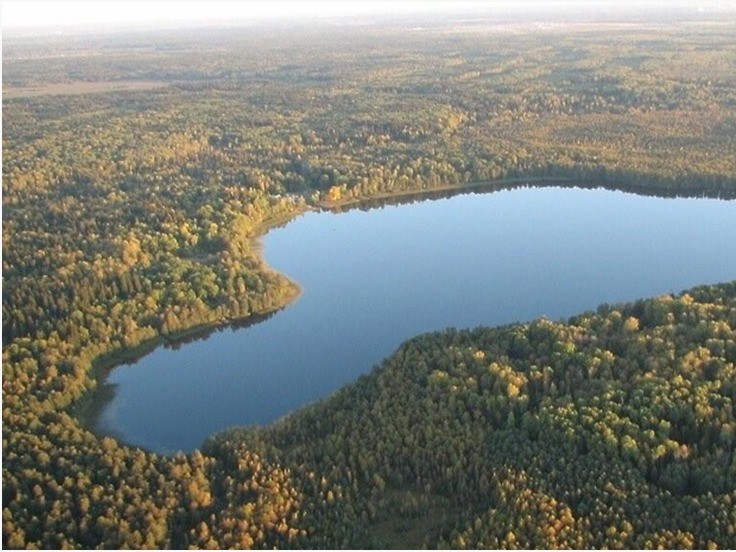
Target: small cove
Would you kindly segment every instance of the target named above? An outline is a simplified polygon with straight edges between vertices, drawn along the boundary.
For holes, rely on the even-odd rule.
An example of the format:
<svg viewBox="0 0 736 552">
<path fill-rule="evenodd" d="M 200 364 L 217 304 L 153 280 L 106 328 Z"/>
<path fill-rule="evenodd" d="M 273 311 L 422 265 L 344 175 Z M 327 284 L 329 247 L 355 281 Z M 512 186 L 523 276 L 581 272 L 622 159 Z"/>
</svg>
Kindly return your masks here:
<svg viewBox="0 0 736 552">
<path fill-rule="evenodd" d="M 419 333 L 447 328 L 505 324 L 545 316 L 556 319 L 596 308 L 600 303 L 626 301 L 736 278 L 736 202 L 707 199 L 660 199 L 613 191 L 566 188 L 525 188 L 485 194 L 473 194 L 362 211 L 306 213 L 284 227 L 272 229 L 262 240 L 267 263 L 301 285 L 303 293 L 296 302 L 257 325 L 214 332 L 209 337 L 174 347 L 161 347 L 134 363 L 115 368 L 105 382 L 115 393 L 97 417 L 95 430 L 162 453 L 194 449 L 209 435 L 232 425 L 266 424 L 347 384 L 391 354 L 401 342 Z"/>
</svg>

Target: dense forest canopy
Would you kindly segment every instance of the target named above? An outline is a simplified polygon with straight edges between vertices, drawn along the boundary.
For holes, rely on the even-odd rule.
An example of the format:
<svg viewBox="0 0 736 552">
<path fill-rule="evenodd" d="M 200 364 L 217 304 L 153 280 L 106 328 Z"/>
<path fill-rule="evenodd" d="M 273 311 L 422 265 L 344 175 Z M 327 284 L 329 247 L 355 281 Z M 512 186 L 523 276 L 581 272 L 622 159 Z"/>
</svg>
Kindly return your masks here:
<svg viewBox="0 0 736 552">
<path fill-rule="evenodd" d="M 239 430 L 213 437 L 196 453 L 165 458 L 88 432 L 75 416 L 107 367 L 164 339 L 176 339 L 191 330 L 267 314 L 287 304 L 296 294 L 294 283 L 266 267 L 253 240 L 267 227 L 309 208 L 343 208 L 360 201 L 492 183 L 496 186 L 549 182 L 605 186 L 658 195 L 736 196 L 736 22 L 730 19 L 697 23 L 499 27 L 484 21 L 313 28 L 264 27 L 3 39 L 2 283 L 3 395 L 3 546 L 12 548 L 453 546 L 458 547 L 736 547 L 735 378 L 736 287 L 732 283 L 620 306 L 606 306 L 562 324 L 543 320 L 510 327 L 429 334 L 409 341 L 377 370 L 335 396 L 267 428 Z"/>
</svg>

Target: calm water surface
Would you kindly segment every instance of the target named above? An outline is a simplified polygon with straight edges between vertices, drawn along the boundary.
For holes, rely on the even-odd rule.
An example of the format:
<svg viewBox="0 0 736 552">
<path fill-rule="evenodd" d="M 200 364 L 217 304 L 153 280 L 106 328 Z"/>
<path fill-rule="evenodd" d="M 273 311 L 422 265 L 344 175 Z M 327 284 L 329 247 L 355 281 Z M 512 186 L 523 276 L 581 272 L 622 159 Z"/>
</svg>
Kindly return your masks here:
<svg viewBox="0 0 736 552">
<path fill-rule="evenodd" d="M 134 364 L 117 367 L 106 382 L 115 386 L 114 398 L 97 419 L 97 430 L 162 453 L 196 449 L 208 435 L 231 426 L 268 423 L 305 404 L 322 398 L 371 369 L 409 337 L 431 330 L 526 321 L 542 316 L 556 319 L 596 308 L 600 303 L 625 301 L 736 278 L 736 201 L 693 199 L 659 199 L 601 190 L 542 188 L 473 195 L 341 214 L 309 212 L 283 228 L 271 230 L 264 238 L 264 254 L 270 265 L 299 283 L 305 291 L 298 301 L 261 324 L 236 330 L 228 329 L 175 349 L 161 347 Z"/>
</svg>

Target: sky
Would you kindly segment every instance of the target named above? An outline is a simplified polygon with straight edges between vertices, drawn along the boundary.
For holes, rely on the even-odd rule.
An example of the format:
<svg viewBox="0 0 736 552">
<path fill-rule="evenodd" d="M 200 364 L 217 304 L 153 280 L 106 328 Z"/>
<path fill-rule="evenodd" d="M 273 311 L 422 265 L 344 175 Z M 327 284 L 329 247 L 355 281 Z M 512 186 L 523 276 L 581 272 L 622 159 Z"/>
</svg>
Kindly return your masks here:
<svg viewBox="0 0 736 552">
<path fill-rule="evenodd" d="M 268 18 L 289 18 L 373 14 L 377 13 L 390 14 L 412 13 L 417 11 L 434 12 L 479 5 L 477 3 L 459 2 L 8 2 L 2 1 L 2 28 L 12 28 L 36 26 L 59 26 L 98 24 L 143 24 L 237 20 L 252 20 Z"/>
<path fill-rule="evenodd" d="M 377 2 L 48 2 L 2 1 L 2 29 L 38 27 L 51 27 L 60 28 L 103 24 L 128 26 L 170 24 L 200 24 L 259 20 L 272 18 L 287 19 L 314 17 L 379 14 L 394 15 L 419 12 L 436 13 L 465 10 L 523 9 L 532 12 L 537 8 L 584 8 L 593 5 L 641 5 L 647 2 L 594 2 L 589 0 L 574 2 Z M 652 6 L 689 6 L 727 4 L 734 2 L 699 2 L 693 1 L 648 2 Z"/>
</svg>

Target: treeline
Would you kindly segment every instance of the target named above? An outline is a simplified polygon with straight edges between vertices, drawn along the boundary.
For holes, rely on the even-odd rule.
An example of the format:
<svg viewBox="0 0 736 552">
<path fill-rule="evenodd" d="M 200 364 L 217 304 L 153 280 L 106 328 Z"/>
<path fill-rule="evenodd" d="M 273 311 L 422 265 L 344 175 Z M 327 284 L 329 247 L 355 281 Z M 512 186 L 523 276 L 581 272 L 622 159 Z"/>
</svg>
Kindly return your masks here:
<svg viewBox="0 0 736 552">
<path fill-rule="evenodd" d="M 76 428 L 66 414 L 46 413 L 33 431 L 4 438 L 4 545 L 11 547 L 324 547 L 404 547 L 603 548 L 733 548 L 736 544 L 736 471 L 734 467 L 736 375 L 736 282 L 624 305 L 605 306 L 562 323 L 545 320 L 499 328 L 425 334 L 406 343 L 379 368 L 326 401 L 293 414 L 272 427 L 256 430 L 234 430 L 208 440 L 201 453 L 163 457 L 119 445 L 110 438 L 98 439 Z"/>
<path fill-rule="evenodd" d="M 554 179 L 654 193 L 733 197 L 736 187 L 734 44 L 726 29 L 695 26 L 675 35 L 662 31 L 658 42 L 639 32 L 499 35 L 495 33 L 351 29 L 349 42 L 343 31 L 267 36 L 235 30 L 203 36 L 175 34 L 158 37 L 160 48 L 132 56 L 130 44 L 147 45 L 147 34 L 114 39 L 101 56 L 90 56 L 84 40 L 4 46 L 4 79 L 10 84 L 157 78 L 171 83 L 156 90 L 5 99 L 3 107 L 2 243 L 3 427 L 3 545 L 10 547 L 300 547 L 381 544 L 381 539 L 429 535 L 427 545 L 512 546 L 494 527 L 509 527 L 520 545 L 531 543 L 534 522 L 514 517 L 514 511 L 553 516 L 560 544 L 583 545 L 681 546 L 734 545 L 725 500 L 733 500 L 732 423 L 733 315 L 721 311 L 734 300 L 729 286 L 698 292 L 685 320 L 649 319 L 637 311 L 616 322 L 611 312 L 568 326 L 542 322 L 528 327 L 426 337 L 410 342 L 386 366 L 403 365 L 401 385 L 386 383 L 390 368 L 359 382 L 329 403 L 268 430 L 213 440 L 205 453 L 165 458 L 92 435 L 70 414 L 81 397 L 97 386 L 97 369 L 117 355 L 197 327 L 223 324 L 273 311 L 295 296 L 294 285 L 266 267 L 253 240 L 270 226 L 314 205 L 341 206 L 356 200 L 451 188 L 488 180 L 503 186 Z M 669 359 L 651 370 L 670 370 L 690 342 L 697 343 L 684 375 L 641 380 L 642 397 L 624 385 L 657 359 Z M 574 451 L 608 462 L 570 499 L 566 478 L 543 475 L 584 469 Z M 641 343 L 618 327 L 630 319 L 674 331 Z M 608 473 L 622 474 L 626 499 L 593 484 Z M 608 338 L 597 353 L 571 337 L 572 330 Z M 664 508 L 694 508 L 698 515 L 675 514 L 669 526 L 655 513 Z M 477 339 L 486 345 L 450 353 L 449 342 Z M 364 426 L 341 406 L 354 393 Z M 637 417 L 638 407 L 670 423 L 669 429 Z M 652 514 L 635 516 L 630 503 Z M 520 335 L 506 350 L 509 331 Z M 658 310 L 687 303 L 683 297 Z M 552 463 L 566 457 L 565 469 Z"/>
<path fill-rule="evenodd" d="M 353 546 L 495 548 L 733 548 L 736 543 L 736 463 L 736 420 L 733 407 L 736 396 L 736 284 L 731 283 L 619 306 L 605 306 L 561 324 L 545 320 L 502 328 L 428 334 L 408 341 L 377 370 L 328 400 L 294 414 L 270 428 L 256 432 L 235 430 L 211 439 L 204 450 L 219 460 L 240 447 L 255 449 L 306 478 L 305 494 L 321 493 L 324 502 L 341 513 L 324 512 L 327 521 L 313 520 L 319 540 L 303 543 L 330 547 Z M 403 540 L 414 525 L 434 529 L 413 542 Z M 325 477 L 316 491 L 307 468 Z"/>
</svg>

